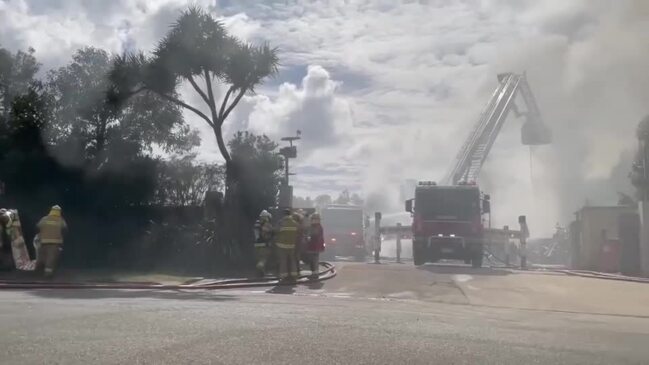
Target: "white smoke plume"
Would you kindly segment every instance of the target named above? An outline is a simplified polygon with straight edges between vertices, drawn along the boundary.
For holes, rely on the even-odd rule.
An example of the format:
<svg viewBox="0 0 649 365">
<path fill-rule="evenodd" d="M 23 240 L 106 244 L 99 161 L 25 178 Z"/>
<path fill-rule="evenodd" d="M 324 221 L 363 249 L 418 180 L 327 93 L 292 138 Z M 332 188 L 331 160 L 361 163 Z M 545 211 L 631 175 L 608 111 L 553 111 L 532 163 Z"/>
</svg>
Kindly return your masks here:
<svg viewBox="0 0 649 365">
<path fill-rule="evenodd" d="M 301 129 L 304 137 L 295 166 L 296 194 L 303 196 L 328 192 L 335 196 L 343 188 L 361 192 L 384 210 L 402 210 L 398 189 L 405 179 L 439 180 L 450 166 L 459 147 L 496 85 L 497 72 L 526 72 L 546 123 L 554 130 L 555 144 L 536 148 L 532 154 L 520 144 L 520 121 L 511 118 L 499 137 L 485 167 L 480 183 L 493 195 L 494 225 L 514 224 L 519 213 L 529 215 L 533 235 L 548 235 L 556 222 L 567 223 L 586 200 L 593 204 L 615 204 L 618 191 L 632 191 L 626 176 L 635 145 L 634 128 L 647 110 L 649 48 L 645 46 L 648 29 L 649 3 L 642 0 L 611 1 L 607 0 L 439 0 L 391 2 L 376 0 L 331 0 L 324 3 L 292 0 L 278 2 L 232 1 L 215 6 L 213 1 L 129 0 L 90 3 L 77 0 L 30 1 L 12 0 L 0 2 L 0 36 L 3 46 L 14 50 L 33 46 L 45 69 L 66 64 L 75 49 L 90 44 L 116 53 L 133 46 L 146 50 L 152 48 L 182 8 L 193 2 L 212 10 L 236 34 L 252 42 L 267 41 L 280 48 L 283 71 L 277 84 L 270 83 L 244 102 L 227 126 L 228 134 L 242 126 L 279 136 Z M 201 153 L 213 160 L 218 154 L 207 130 Z"/>
<path fill-rule="evenodd" d="M 532 152 L 520 143 L 520 122 L 511 117 L 496 143 L 483 172 L 482 185 L 493 195 L 494 225 L 513 224 L 519 214 L 528 214 L 534 235 L 550 234 L 556 222 L 567 223 L 577 209 L 587 201 L 591 204 L 616 204 L 618 191 L 630 192 L 631 187 L 626 176 L 635 144 L 633 131 L 640 118 L 647 113 L 646 100 L 649 76 L 646 71 L 649 49 L 641 46 L 649 28 L 646 21 L 649 4 L 639 1 L 552 1 L 437 1 L 398 7 L 370 2 L 363 9 L 341 5 L 338 10 L 349 17 L 339 34 L 343 39 L 325 37 L 327 27 L 316 18 L 327 11 L 304 6 L 301 11 L 313 17 L 308 24 L 309 34 L 320 36 L 318 48 L 300 43 L 314 53 L 300 52 L 298 56 L 311 60 L 326 59 L 325 66 L 335 70 L 341 65 L 371 77 L 371 86 L 349 95 L 354 120 L 348 134 L 353 136 L 353 144 L 338 144 L 336 148 L 346 148 L 347 162 L 355 162 L 365 196 L 385 196 L 386 205 L 397 211 L 402 205 L 397 198 L 400 184 L 407 178 L 438 180 L 452 163 L 456 152 L 496 85 L 496 74 L 500 72 L 526 72 L 546 122 L 555 134 L 553 145 L 534 148 Z M 271 24 L 271 29 L 287 43 L 295 39 L 289 29 L 305 32 L 295 17 L 286 22 L 290 25 Z M 405 24 L 418 24 L 426 29 L 416 32 Z"/>
<path fill-rule="evenodd" d="M 649 59 L 649 48 L 643 46 L 649 25 L 646 21 L 649 10 L 649 3 L 642 1 L 576 1 L 566 6 L 554 1 L 551 7 L 545 2 L 530 2 L 516 13 L 533 31 L 531 36 L 503 45 L 499 50 L 501 56 L 492 67 L 494 71 L 512 70 L 527 71 L 529 80 L 541 106 L 545 121 L 554 131 L 554 142 L 551 146 L 535 148 L 532 157 L 532 178 L 530 182 L 529 153 L 514 153 L 503 148 L 502 139 L 485 172 L 496 197 L 502 198 L 496 206 L 506 203 L 505 212 L 514 207 L 531 215 L 534 228 L 543 235 L 551 229 L 552 219 L 564 223 L 573 218 L 572 214 L 586 202 L 595 205 L 617 204 L 617 191 L 629 193 L 633 190 L 627 177 L 635 145 L 634 130 L 640 119 L 649 112 L 645 98 L 649 90 L 649 74 L 646 70 Z M 503 139 L 511 138 L 518 131 L 509 129 Z"/>
</svg>

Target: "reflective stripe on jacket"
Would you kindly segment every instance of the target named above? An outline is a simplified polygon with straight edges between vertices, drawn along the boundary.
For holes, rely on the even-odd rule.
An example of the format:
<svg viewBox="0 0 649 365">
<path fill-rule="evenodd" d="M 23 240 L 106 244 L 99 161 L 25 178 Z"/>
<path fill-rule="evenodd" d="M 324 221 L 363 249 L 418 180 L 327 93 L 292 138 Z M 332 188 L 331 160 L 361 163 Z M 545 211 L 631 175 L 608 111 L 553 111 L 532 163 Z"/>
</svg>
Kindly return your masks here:
<svg viewBox="0 0 649 365">
<path fill-rule="evenodd" d="M 59 216 L 48 215 L 42 218 L 37 225 L 39 229 L 40 233 L 40 238 L 41 244 L 63 244 L 63 232 L 67 227 L 65 220 Z"/>
<path fill-rule="evenodd" d="M 295 248 L 298 236 L 298 224 L 291 216 L 287 216 L 280 221 L 279 228 L 276 238 L 276 245 L 280 248 L 291 249 Z"/>
</svg>

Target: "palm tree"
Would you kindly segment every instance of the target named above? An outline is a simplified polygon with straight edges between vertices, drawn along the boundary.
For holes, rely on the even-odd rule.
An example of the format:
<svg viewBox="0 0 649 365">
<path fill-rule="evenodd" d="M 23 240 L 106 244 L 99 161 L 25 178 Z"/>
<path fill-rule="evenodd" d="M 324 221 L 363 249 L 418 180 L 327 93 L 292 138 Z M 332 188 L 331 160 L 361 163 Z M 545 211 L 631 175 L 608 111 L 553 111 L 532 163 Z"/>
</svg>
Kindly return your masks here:
<svg viewBox="0 0 649 365">
<path fill-rule="evenodd" d="M 278 68 L 277 49 L 266 44 L 254 46 L 229 35 L 224 26 L 211 15 L 198 7 L 191 7 L 183 12 L 150 56 L 141 53 L 124 55 L 116 58 L 110 77 L 113 86 L 108 97 L 114 104 L 118 104 L 136 94 L 143 92 L 151 92 L 196 114 L 212 128 L 221 154 L 225 160 L 228 180 L 232 182 L 233 172 L 232 159 L 223 138 L 222 127 L 227 118 L 246 93 L 254 93 L 256 87 L 262 83 L 265 78 L 276 75 Z M 176 89 L 182 81 L 188 81 L 209 109 L 208 114 L 202 112 L 197 106 L 188 104 L 179 97 Z M 213 90 L 214 83 L 224 83 L 228 88 L 222 100 L 216 100 Z"/>
<path fill-rule="evenodd" d="M 184 11 L 150 55 L 142 53 L 126 54 L 114 59 L 113 68 L 110 74 L 111 86 L 107 97 L 114 107 L 120 108 L 122 103 L 138 93 L 153 93 L 164 99 L 196 114 L 211 127 L 226 165 L 225 204 L 228 214 L 215 230 L 224 232 L 226 243 L 231 249 L 244 248 L 244 243 L 251 242 L 248 215 L 245 211 L 245 194 L 239 186 L 240 174 L 223 138 L 223 124 L 246 93 L 255 93 L 255 88 L 268 77 L 274 76 L 278 70 L 277 49 L 265 44 L 254 46 L 229 35 L 224 26 L 211 15 L 198 7 L 191 7 Z M 190 105 L 179 96 L 177 89 L 182 82 L 188 82 L 208 108 L 210 113 L 203 113 L 197 105 Z M 219 101 L 214 94 L 213 86 L 217 83 L 223 84 L 227 91 Z"/>
</svg>

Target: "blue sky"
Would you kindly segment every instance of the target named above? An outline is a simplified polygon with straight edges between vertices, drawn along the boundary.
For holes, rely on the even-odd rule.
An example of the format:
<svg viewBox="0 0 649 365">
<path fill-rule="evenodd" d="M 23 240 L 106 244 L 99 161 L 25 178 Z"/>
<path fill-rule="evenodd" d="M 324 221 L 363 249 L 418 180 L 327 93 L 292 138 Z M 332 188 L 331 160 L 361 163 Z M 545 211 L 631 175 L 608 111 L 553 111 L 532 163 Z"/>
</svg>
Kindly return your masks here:
<svg viewBox="0 0 649 365">
<path fill-rule="evenodd" d="M 626 163 L 634 145 L 633 132 L 638 120 L 648 112 L 646 104 L 649 76 L 645 70 L 649 54 L 645 41 L 649 3 L 641 0 L 614 1 L 596 0 L 419 0 L 227 1 L 117 0 L 113 1 L 51 0 L 1 0 L 0 5 L 0 45 L 14 50 L 32 46 L 45 68 L 63 65 L 77 48 L 90 44 L 116 53 L 131 48 L 151 49 L 180 11 L 190 3 L 201 5 L 223 20 L 233 34 L 253 43 L 267 41 L 281 49 L 282 68 L 278 77 L 244 99 L 226 127 L 228 134 L 240 128 L 266 133 L 275 138 L 302 130 L 304 139 L 300 144 L 294 179 L 297 194 L 313 196 L 346 188 L 364 195 L 383 196 L 386 209 L 399 209 L 399 186 L 404 179 L 436 180 L 442 177 L 451 164 L 456 152 L 496 85 L 497 72 L 526 72 L 544 117 L 557 137 L 554 145 L 533 151 L 530 177 L 530 151 L 520 145 L 520 121 L 511 118 L 495 146 L 483 173 L 483 183 L 492 193 L 496 224 L 511 224 L 519 214 L 529 214 L 533 229 L 544 231 L 558 221 L 566 221 L 586 198 L 603 204 L 616 200 L 616 190 L 630 189 L 624 177 L 610 175 L 617 165 Z M 199 154 L 204 160 L 219 160 L 218 152 L 207 127 L 188 113 L 185 117 L 205 135 Z M 201 101 L 185 86 L 182 97 L 195 103 Z"/>
</svg>

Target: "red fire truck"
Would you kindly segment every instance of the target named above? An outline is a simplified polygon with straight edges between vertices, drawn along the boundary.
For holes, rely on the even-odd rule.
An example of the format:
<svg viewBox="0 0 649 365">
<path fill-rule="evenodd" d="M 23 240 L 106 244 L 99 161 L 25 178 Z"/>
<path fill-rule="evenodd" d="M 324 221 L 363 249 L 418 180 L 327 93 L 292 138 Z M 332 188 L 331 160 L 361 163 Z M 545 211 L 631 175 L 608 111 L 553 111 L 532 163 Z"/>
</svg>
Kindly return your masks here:
<svg viewBox="0 0 649 365">
<path fill-rule="evenodd" d="M 329 256 L 353 256 L 360 259 L 365 257 L 364 219 L 362 207 L 347 205 L 330 205 L 321 210 L 321 215 L 325 238 L 325 253 Z"/>
<path fill-rule="evenodd" d="M 521 140 L 524 145 L 544 145 L 552 142 L 552 133 L 544 123 L 525 74 L 503 73 L 498 75 L 498 85 L 476 123 L 461 147 L 454 162 L 443 180 L 445 185 L 439 186 L 431 182 L 422 182 L 415 188 L 415 199 L 406 201 L 406 210 L 413 214 L 413 257 L 416 265 L 447 258 L 460 259 L 478 268 L 482 262 L 484 233 L 482 215 L 490 212 L 489 196 L 481 193 L 477 185 L 469 183 L 478 180 L 481 169 L 511 110 L 517 116 L 524 116 L 525 120 L 521 132 Z M 521 109 L 516 100 L 522 101 L 525 108 Z"/>
<path fill-rule="evenodd" d="M 484 231 L 482 215 L 490 212 L 489 196 L 482 194 L 477 185 L 473 184 L 461 183 L 457 185 L 439 186 L 433 182 L 420 182 L 416 189 L 414 199 L 406 201 L 406 210 L 413 214 L 412 230 L 413 234 L 413 259 L 415 265 L 421 265 L 427 262 L 435 262 L 441 259 L 455 259 L 462 260 L 466 263 L 471 263 L 474 268 L 482 266 Z"/>
</svg>

